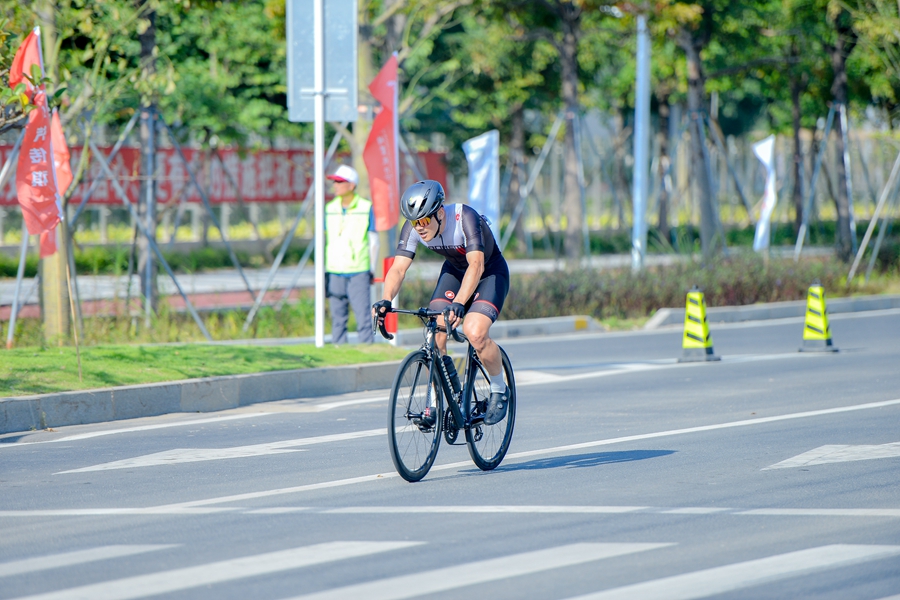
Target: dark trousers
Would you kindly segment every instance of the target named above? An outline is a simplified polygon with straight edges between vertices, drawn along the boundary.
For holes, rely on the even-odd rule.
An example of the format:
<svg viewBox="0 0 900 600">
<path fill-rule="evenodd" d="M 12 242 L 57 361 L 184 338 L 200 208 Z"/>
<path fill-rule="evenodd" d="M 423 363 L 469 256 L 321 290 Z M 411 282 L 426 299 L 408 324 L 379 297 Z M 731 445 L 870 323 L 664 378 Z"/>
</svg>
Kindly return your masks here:
<svg viewBox="0 0 900 600">
<path fill-rule="evenodd" d="M 371 277 L 369 271 L 349 276 L 345 276 L 334 274 L 328 274 L 327 278 L 328 282 L 327 291 L 332 319 L 332 340 L 335 345 L 344 344 L 348 342 L 347 325 L 349 318 L 349 307 L 352 306 L 357 322 L 357 330 L 360 343 L 374 343 L 374 337 L 372 327 L 370 292 L 370 283 Z"/>
</svg>

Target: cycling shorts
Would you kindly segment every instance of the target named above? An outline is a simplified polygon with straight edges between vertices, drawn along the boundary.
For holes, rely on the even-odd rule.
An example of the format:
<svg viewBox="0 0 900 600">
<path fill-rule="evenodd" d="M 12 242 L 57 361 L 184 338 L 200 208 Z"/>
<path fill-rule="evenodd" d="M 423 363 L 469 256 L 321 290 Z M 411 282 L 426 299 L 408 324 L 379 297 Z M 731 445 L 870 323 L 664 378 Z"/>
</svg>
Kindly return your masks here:
<svg viewBox="0 0 900 600">
<path fill-rule="evenodd" d="M 491 265 L 487 265 L 475 292 L 465 305 L 467 313 L 474 312 L 485 315 L 495 322 L 499 316 L 509 289 L 509 274 L 507 262 L 501 258 L 493 261 Z M 445 261 L 442 268 L 441 273 L 429 305 L 429 309 L 443 311 L 450 303 L 454 302 L 465 274 L 465 270 L 460 270 L 452 266 L 449 262 Z"/>
</svg>

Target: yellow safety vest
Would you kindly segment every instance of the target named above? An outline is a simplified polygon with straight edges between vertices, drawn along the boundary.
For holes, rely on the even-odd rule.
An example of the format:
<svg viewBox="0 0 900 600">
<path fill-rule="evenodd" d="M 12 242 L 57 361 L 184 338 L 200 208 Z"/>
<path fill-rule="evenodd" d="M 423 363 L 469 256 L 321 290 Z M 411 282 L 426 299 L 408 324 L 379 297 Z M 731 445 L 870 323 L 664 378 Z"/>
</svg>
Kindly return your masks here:
<svg viewBox="0 0 900 600">
<path fill-rule="evenodd" d="M 356 194 L 346 212 L 342 206 L 340 196 L 325 205 L 326 246 L 325 251 L 325 270 L 330 273 L 355 273 L 370 271 L 370 258 L 368 233 L 372 203 Z"/>
</svg>

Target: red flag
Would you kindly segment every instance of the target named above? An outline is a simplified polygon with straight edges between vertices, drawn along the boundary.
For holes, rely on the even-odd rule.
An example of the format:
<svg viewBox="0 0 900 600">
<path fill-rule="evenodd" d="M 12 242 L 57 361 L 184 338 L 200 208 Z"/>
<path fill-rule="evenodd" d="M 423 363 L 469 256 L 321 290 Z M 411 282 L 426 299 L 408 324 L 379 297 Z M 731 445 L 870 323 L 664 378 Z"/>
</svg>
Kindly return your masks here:
<svg viewBox="0 0 900 600">
<path fill-rule="evenodd" d="M 56 226 L 60 221 L 60 207 L 54 162 L 64 158 L 68 177 L 66 188 L 71 181 L 71 172 L 68 166 L 68 152 L 60 126 L 59 128 L 64 154 L 58 157 L 54 152 L 52 143 L 53 131 L 44 85 L 35 88 L 24 76 L 32 74 L 32 65 L 37 65 L 43 75 L 43 68 L 40 44 L 40 29 L 36 26 L 19 47 L 11 65 L 8 81 L 11 88 L 24 82 L 34 107 L 29 114 L 25 129 L 25 133 L 18 160 L 16 180 L 17 196 L 29 234 L 40 235 L 40 257 L 44 258 L 56 252 Z"/>
<path fill-rule="evenodd" d="M 51 121 L 44 90 L 38 90 L 34 97 L 34 109 L 29 113 L 18 161 L 16 180 L 17 198 L 22 209 L 26 227 L 31 235 L 37 235 L 54 228 L 60 220 L 60 209 L 53 165 L 53 153 L 51 141 Z"/>
<path fill-rule="evenodd" d="M 397 84 L 398 62 L 395 54 L 387 62 L 369 86 L 372 96 L 381 103 L 382 110 L 375 118 L 363 153 L 363 157 L 369 176 L 371 192 L 376 221 L 376 229 L 380 232 L 395 227 L 399 219 L 399 201 L 401 193 L 399 187 L 399 166 L 397 137 L 398 133 L 397 110 Z"/>
<path fill-rule="evenodd" d="M 36 27 L 25 39 L 17 51 L 10 68 L 8 80 L 10 88 L 14 88 L 20 83 L 25 82 L 28 92 L 29 97 L 34 93 L 34 86 L 25 79 L 24 75 L 31 76 L 31 65 L 37 65 L 41 67 L 42 63 L 40 45 L 40 29 Z"/>
<path fill-rule="evenodd" d="M 73 179 L 70 162 L 71 157 L 66 141 L 57 109 L 54 109 L 52 114 L 51 129 L 51 139 L 52 143 L 54 167 L 56 171 L 56 180 L 60 196 L 64 195 Z"/>
</svg>

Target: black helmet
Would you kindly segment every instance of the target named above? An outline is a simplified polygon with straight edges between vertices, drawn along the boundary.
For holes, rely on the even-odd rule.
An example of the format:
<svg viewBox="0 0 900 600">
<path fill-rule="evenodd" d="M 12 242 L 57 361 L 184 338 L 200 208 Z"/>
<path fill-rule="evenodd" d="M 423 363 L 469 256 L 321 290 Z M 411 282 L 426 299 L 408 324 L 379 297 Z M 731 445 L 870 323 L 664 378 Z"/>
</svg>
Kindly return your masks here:
<svg viewBox="0 0 900 600">
<path fill-rule="evenodd" d="M 444 199 L 444 190 L 439 182 L 431 180 L 423 180 L 413 184 L 403 193 L 400 203 L 400 211 L 405 218 L 412 221 L 432 216 L 442 206 Z"/>
</svg>

